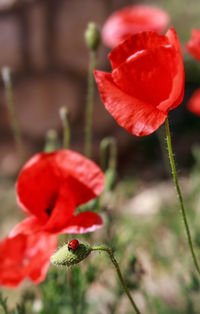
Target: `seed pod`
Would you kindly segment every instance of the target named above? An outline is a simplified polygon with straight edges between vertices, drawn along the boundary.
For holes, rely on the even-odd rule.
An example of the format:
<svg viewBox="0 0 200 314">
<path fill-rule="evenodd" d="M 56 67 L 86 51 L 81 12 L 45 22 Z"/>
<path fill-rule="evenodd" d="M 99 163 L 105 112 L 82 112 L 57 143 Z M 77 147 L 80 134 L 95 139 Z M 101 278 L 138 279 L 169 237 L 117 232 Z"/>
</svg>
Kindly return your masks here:
<svg viewBox="0 0 200 314">
<path fill-rule="evenodd" d="M 57 251 L 54 255 L 51 256 L 51 263 L 57 266 L 68 266 L 68 267 L 79 263 L 83 260 L 89 255 L 91 251 L 91 247 L 85 244 L 81 243 L 79 243 L 79 246 L 74 250 L 68 250 L 68 245 L 65 245 L 59 249 Z"/>
</svg>

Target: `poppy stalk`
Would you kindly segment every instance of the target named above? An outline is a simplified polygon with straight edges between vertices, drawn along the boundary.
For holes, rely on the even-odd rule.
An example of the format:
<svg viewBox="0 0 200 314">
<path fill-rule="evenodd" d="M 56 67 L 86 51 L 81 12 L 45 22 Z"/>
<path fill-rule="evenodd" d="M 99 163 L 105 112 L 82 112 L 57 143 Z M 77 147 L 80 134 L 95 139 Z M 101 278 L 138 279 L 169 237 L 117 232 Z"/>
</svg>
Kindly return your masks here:
<svg viewBox="0 0 200 314">
<path fill-rule="evenodd" d="M 89 49 L 90 56 L 89 57 L 88 82 L 88 87 L 87 98 L 85 116 L 85 156 L 89 158 L 91 157 L 92 134 L 92 117 L 93 113 L 94 91 L 94 81 L 93 72 L 96 66 L 97 55 L 97 51 L 100 43 L 100 34 L 98 29 L 95 23 L 89 23 L 85 33 L 85 40 L 87 45 Z"/>
<path fill-rule="evenodd" d="M 178 196 L 179 201 L 182 215 L 185 228 L 187 236 L 188 244 L 190 249 L 194 264 L 196 269 L 200 276 L 200 269 L 194 250 L 192 242 L 192 239 L 190 230 L 186 215 L 183 199 L 181 191 L 178 180 L 175 163 L 173 155 L 173 153 L 171 141 L 171 137 L 169 124 L 168 117 L 165 122 L 166 135 L 167 141 L 168 150 L 170 163 L 172 171 L 174 182 Z"/>
<path fill-rule="evenodd" d="M 25 152 L 22 138 L 16 115 L 15 105 L 14 104 L 13 89 L 12 85 L 10 69 L 8 67 L 4 67 L 1 72 L 3 81 L 5 88 L 6 97 L 7 103 L 8 112 L 9 112 L 11 126 L 15 141 L 19 156 L 20 162 L 22 164 L 24 163 L 25 159 Z"/>
</svg>

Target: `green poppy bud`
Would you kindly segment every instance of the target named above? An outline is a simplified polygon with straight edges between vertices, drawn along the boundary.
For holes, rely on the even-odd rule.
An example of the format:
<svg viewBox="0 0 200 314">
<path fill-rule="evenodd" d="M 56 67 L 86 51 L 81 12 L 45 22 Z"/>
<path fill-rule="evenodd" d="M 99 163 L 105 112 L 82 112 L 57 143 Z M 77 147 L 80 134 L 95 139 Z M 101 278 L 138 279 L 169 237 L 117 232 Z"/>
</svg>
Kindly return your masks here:
<svg viewBox="0 0 200 314">
<path fill-rule="evenodd" d="M 89 22 L 87 28 L 85 32 L 85 39 L 86 43 L 89 48 L 90 49 L 96 51 L 99 46 L 101 39 L 100 32 L 95 23 L 91 22 Z"/>
<path fill-rule="evenodd" d="M 81 243 L 79 243 L 79 245 L 76 249 L 72 250 L 70 250 L 68 249 L 68 245 L 64 245 L 63 247 L 59 248 L 55 254 L 51 256 L 51 263 L 57 266 L 68 266 L 68 267 L 79 263 L 83 260 L 88 257 L 88 256 L 91 252 L 91 247 L 85 244 Z"/>
</svg>

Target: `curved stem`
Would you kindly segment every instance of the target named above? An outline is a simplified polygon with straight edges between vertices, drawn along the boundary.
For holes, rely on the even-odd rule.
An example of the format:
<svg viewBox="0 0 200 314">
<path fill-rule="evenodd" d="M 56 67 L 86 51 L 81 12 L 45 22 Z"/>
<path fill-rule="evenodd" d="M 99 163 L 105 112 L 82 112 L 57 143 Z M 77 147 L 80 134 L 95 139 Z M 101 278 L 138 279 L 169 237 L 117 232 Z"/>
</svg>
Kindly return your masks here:
<svg viewBox="0 0 200 314">
<path fill-rule="evenodd" d="M 191 235 L 186 215 L 184 206 L 183 199 L 179 185 L 178 180 L 175 164 L 173 154 L 172 148 L 170 131 L 168 117 L 165 122 L 165 125 L 167 142 L 169 157 L 172 171 L 174 182 L 177 192 L 179 200 L 181 210 L 184 223 L 187 236 L 187 238 L 189 246 L 192 256 L 194 264 L 198 273 L 200 274 L 200 269 L 197 260 L 194 250 L 192 242 Z"/>
<path fill-rule="evenodd" d="M 90 52 L 90 59 L 88 77 L 88 88 L 87 101 L 85 117 L 85 153 L 86 157 L 90 158 L 91 156 L 92 133 L 92 119 L 93 109 L 94 89 L 94 81 L 93 72 L 95 68 L 96 64 L 96 51 L 92 50 Z"/>
<path fill-rule="evenodd" d="M 125 282 L 121 273 L 121 271 L 118 263 L 114 256 L 114 254 L 112 250 L 108 248 L 100 246 L 97 246 L 92 248 L 92 251 L 103 251 L 107 252 L 113 264 L 114 265 L 121 283 L 134 309 L 137 314 L 141 314 L 141 313 L 135 303 L 133 299 Z"/>
</svg>

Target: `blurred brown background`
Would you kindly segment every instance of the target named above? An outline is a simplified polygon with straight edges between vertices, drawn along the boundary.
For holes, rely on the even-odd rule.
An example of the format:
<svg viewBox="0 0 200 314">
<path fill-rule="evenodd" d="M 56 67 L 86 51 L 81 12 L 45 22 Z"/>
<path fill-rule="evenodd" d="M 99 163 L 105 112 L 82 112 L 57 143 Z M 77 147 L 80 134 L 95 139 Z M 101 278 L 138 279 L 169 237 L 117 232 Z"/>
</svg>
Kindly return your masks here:
<svg viewBox="0 0 200 314">
<path fill-rule="evenodd" d="M 141 3 L 156 5 L 167 11 L 171 16 L 171 23 L 176 29 L 183 43 L 189 39 L 191 27 L 200 28 L 200 0 L 164 0 L 160 1 L 100 0 L 0 0 L 0 67 L 7 66 L 11 67 L 13 75 L 14 93 L 17 115 L 29 156 L 39 150 L 43 149 L 46 131 L 51 128 L 56 128 L 61 134 L 61 126 L 57 109 L 64 105 L 70 107 L 72 130 L 72 148 L 82 151 L 84 135 L 84 113 L 86 98 L 87 82 L 88 52 L 84 42 L 84 31 L 89 21 L 94 21 L 101 27 L 111 12 L 127 5 Z M 96 93 L 94 116 L 95 143 L 94 150 L 96 152 L 100 140 L 106 135 L 115 134 L 120 145 L 120 152 L 127 156 L 129 150 L 135 151 L 134 143 L 140 140 L 130 135 L 117 125 L 104 108 L 100 101 L 98 93 Z M 5 97 L 2 82 L 0 84 L 0 170 L 10 175 L 17 169 L 16 153 L 5 103 Z M 186 79 L 190 83 L 188 96 L 200 83 L 200 72 L 197 62 L 184 52 L 185 61 L 190 65 L 192 64 L 196 71 L 188 72 Z M 109 50 L 102 46 L 99 52 L 98 69 L 109 69 L 109 65 L 106 57 Z M 139 148 L 139 153 L 133 153 L 137 161 L 143 163 L 143 152 Z M 178 109 L 179 121 L 184 112 Z M 183 148 L 187 146 L 184 141 Z"/>
</svg>

